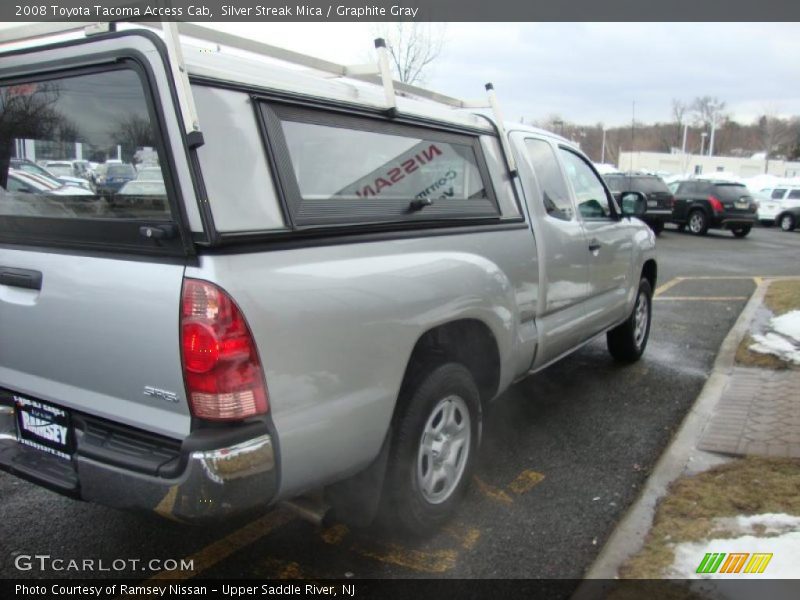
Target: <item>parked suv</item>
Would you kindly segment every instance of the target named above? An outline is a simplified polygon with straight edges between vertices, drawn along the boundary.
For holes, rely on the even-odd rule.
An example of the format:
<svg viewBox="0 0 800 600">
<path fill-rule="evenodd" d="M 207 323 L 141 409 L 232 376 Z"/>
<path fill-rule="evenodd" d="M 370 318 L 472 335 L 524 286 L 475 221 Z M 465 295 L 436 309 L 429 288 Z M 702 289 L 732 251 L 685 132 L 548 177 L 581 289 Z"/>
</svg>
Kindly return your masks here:
<svg viewBox="0 0 800 600">
<path fill-rule="evenodd" d="M 800 186 L 782 186 L 769 190 L 770 199 L 760 203 L 758 210 L 758 218 L 761 223 L 766 226 L 778 225 L 785 231 L 792 231 L 797 225 L 797 209 L 800 208 Z"/>
<path fill-rule="evenodd" d="M 389 109 L 385 87 L 357 79 L 324 78 L 262 60 L 186 48 L 186 70 L 171 67 L 164 40 L 149 31 L 129 30 L 4 54 L 0 93 L 24 97 L 4 114 L 0 148 L 20 147 L 38 113 L 81 127 L 81 143 L 89 156 L 109 151 L 109 130 L 126 166 L 145 139 L 162 168 L 164 186 L 149 191 L 145 202 L 98 202 L 95 214 L 74 212 L 74 203 L 50 197 L 63 213 L 38 219 L 39 197 L 5 191 L 0 205 L 0 468 L 74 498 L 186 520 L 219 518 L 311 496 L 320 519 L 330 507 L 338 518 L 360 525 L 369 522 L 381 508 L 404 530 L 427 533 L 451 516 L 470 481 L 480 443 L 484 411 L 513 381 L 544 368 L 602 334 L 614 359 L 635 362 L 647 347 L 657 272 L 654 234 L 634 216 L 644 214 L 645 198 L 637 192 L 623 194 L 621 210 L 586 156 L 564 138 L 511 122 L 505 130 L 492 118 L 431 101 L 399 96 Z M 36 143 L 64 143 L 64 127 L 38 128 Z M 177 86 L 195 99 L 196 117 L 178 99 Z M 0 186 L 7 185 L 7 165 L 0 163 Z"/>
<path fill-rule="evenodd" d="M 725 181 L 699 180 L 682 181 L 676 190 L 672 220 L 682 230 L 687 227 L 692 234 L 705 235 L 710 228 L 731 230 L 734 236 L 741 238 L 747 236 L 756 220 L 756 203 L 747 188 L 742 184 Z"/>
<path fill-rule="evenodd" d="M 624 191 L 636 191 L 642 193 L 646 198 L 646 212 L 640 217 L 658 236 L 663 230 L 664 224 L 671 220 L 674 198 L 673 194 L 662 179 L 658 176 L 638 173 L 615 173 L 604 175 L 605 180 L 617 200 Z"/>
</svg>

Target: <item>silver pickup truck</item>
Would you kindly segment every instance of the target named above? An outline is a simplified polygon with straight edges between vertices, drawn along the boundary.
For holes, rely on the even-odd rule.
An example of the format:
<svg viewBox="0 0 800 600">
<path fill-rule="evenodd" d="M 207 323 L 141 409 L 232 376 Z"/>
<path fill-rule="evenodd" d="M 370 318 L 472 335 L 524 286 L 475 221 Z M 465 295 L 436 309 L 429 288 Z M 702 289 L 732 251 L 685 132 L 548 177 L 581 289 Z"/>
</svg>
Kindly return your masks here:
<svg viewBox="0 0 800 600">
<path fill-rule="evenodd" d="M 514 123 L 501 128 L 491 117 L 399 93 L 396 108 L 387 112 L 382 87 L 358 79 L 325 77 L 233 53 L 184 48 L 197 124 L 187 133 L 180 108 L 186 101 L 163 39 L 149 30 L 128 30 L 14 50 L 0 57 L 0 469 L 74 498 L 191 521 L 253 511 L 312 495 L 342 519 L 362 524 L 383 513 L 410 532 L 429 532 L 452 514 L 470 479 L 480 443 L 483 409 L 515 381 L 545 367 L 604 333 L 610 351 L 620 361 L 636 361 L 647 344 L 656 271 L 654 234 L 634 216 L 644 209 L 641 194 L 623 194 L 620 209 L 587 157 L 562 137 Z M 65 194 L 55 182 L 10 167 L 13 158 L 82 160 L 97 163 L 95 195 Z M 129 179 L 148 170 L 160 181 Z"/>
</svg>

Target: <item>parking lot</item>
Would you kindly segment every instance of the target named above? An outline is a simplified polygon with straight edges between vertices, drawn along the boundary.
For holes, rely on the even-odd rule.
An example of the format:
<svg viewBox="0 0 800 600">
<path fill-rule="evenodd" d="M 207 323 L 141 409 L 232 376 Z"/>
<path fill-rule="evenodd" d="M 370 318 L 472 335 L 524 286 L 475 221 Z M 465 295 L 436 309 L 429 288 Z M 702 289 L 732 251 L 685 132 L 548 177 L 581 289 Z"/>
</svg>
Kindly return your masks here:
<svg viewBox="0 0 800 600">
<path fill-rule="evenodd" d="M 701 238 L 667 229 L 658 240 L 659 271 L 650 344 L 643 360 L 630 367 L 618 367 L 606 352 L 604 340 L 595 341 L 559 364 L 512 387 L 495 404 L 487 419 L 481 462 L 469 494 L 451 525 L 424 542 L 403 540 L 384 530 L 359 531 L 334 523 L 319 528 L 280 508 L 254 520 L 196 529 L 147 516 L 138 516 L 69 500 L 8 475 L 0 473 L 0 496 L 3 500 L 0 546 L 0 574 L 4 577 L 86 577 L 81 571 L 17 570 L 15 556 L 43 554 L 67 560 L 102 559 L 107 566 L 120 559 L 142 562 L 91 574 L 101 577 L 173 578 L 208 577 L 307 578 L 578 578 L 585 572 L 637 493 L 702 387 L 722 341 L 754 289 L 757 277 L 800 274 L 800 234 L 757 228 L 746 239 L 735 239 L 727 232 L 713 232 Z M 150 559 L 191 559 L 192 571 L 159 571 Z"/>
</svg>

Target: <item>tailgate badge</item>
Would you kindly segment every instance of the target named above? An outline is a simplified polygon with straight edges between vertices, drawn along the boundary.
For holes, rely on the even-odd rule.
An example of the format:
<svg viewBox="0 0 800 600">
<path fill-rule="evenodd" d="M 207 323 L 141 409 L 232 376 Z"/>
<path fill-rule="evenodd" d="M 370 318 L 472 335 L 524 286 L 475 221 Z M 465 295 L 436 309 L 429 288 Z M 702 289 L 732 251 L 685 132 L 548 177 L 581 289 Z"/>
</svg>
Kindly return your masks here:
<svg viewBox="0 0 800 600">
<path fill-rule="evenodd" d="M 158 398 L 171 402 L 176 403 L 178 402 L 178 397 L 176 393 L 160 389 L 150 386 L 145 386 L 144 388 L 143 395 Z"/>
</svg>

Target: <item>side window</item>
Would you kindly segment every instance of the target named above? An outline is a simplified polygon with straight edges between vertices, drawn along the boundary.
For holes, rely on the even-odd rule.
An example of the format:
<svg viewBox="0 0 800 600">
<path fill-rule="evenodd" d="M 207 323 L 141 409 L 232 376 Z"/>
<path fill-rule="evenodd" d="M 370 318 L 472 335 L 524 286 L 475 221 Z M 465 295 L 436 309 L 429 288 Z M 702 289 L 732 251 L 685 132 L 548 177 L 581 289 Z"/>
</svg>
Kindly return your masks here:
<svg viewBox="0 0 800 600">
<path fill-rule="evenodd" d="M 548 216 L 567 221 L 574 219 L 574 212 L 571 200 L 554 152 L 550 144 L 543 140 L 533 139 L 525 139 L 526 148 L 541 190 L 543 203 Z"/>
<path fill-rule="evenodd" d="M 153 122 L 140 75 L 130 68 L 116 68 L 100 72 L 0 85 L 0 185 L 6 185 L 9 193 L 0 204 L 0 217 L 53 217 L 55 206 L 59 218 L 87 221 L 89 227 L 107 231 L 107 221 L 170 220 L 171 214 L 165 186 L 159 170 L 158 185 L 141 186 L 139 174 L 144 167 L 160 167 L 161 161 L 157 132 Z M 75 161 L 83 161 L 92 167 L 85 173 L 76 173 L 72 166 Z M 15 192 L 25 192 L 25 196 L 17 196 Z"/>
<path fill-rule="evenodd" d="M 771 199 L 782 199 L 786 191 L 786 189 L 774 189 L 771 195 Z"/>
<path fill-rule="evenodd" d="M 612 218 L 613 214 L 610 206 L 610 202 L 605 188 L 599 178 L 582 158 L 570 151 L 562 148 L 560 151 L 567 175 L 573 187 L 576 197 L 579 212 L 584 219 L 605 219 Z"/>
<path fill-rule="evenodd" d="M 315 225 L 499 217 L 499 210 L 492 191 L 478 138 L 474 136 L 448 133 L 378 120 L 287 106 L 261 104 L 269 136 L 279 155 L 278 172 L 293 221 L 297 225 Z"/>
<path fill-rule="evenodd" d="M 787 199 L 800 199 L 800 189 L 794 189 L 796 190 L 791 190 L 787 197 Z"/>
</svg>

